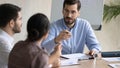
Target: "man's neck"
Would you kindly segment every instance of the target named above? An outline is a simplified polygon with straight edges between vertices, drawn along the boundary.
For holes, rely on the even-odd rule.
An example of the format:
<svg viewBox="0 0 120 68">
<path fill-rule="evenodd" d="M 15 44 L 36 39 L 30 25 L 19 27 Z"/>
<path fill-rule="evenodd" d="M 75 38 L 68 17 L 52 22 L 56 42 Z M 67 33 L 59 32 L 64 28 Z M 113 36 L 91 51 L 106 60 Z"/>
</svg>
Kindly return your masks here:
<svg viewBox="0 0 120 68">
<path fill-rule="evenodd" d="M 10 28 L 0 28 L 3 30 L 11 36 L 15 35 L 14 34 Z"/>
<path fill-rule="evenodd" d="M 68 28 L 73 28 L 75 24 L 75 23 L 71 24 L 66 24 Z"/>
</svg>

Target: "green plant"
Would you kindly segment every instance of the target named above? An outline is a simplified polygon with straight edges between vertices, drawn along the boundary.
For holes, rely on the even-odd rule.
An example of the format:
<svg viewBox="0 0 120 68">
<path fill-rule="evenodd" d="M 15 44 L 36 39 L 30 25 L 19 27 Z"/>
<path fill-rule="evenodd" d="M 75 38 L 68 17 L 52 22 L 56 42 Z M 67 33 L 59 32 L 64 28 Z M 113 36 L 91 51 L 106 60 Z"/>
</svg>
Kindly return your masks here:
<svg viewBox="0 0 120 68">
<path fill-rule="evenodd" d="M 104 9 L 103 18 L 104 21 L 109 22 L 112 18 L 116 18 L 120 13 L 120 5 L 116 5 L 112 6 L 104 5 Z"/>
</svg>

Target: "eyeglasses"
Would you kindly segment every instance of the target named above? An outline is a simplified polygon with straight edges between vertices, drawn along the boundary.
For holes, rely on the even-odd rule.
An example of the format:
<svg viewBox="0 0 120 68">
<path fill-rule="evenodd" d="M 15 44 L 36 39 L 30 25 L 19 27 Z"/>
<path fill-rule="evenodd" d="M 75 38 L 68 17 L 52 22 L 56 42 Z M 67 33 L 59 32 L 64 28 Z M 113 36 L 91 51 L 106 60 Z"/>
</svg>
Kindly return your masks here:
<svg viewBox="0 0 120 68">
<path fill-rule="evenodd" d="M 64 13 L 66 14 L 70 14 L 74 15 L 78 12 L 73 10 L 71 11 L 70 11 L 66 9 L 64 9 Z"/>
</svg>

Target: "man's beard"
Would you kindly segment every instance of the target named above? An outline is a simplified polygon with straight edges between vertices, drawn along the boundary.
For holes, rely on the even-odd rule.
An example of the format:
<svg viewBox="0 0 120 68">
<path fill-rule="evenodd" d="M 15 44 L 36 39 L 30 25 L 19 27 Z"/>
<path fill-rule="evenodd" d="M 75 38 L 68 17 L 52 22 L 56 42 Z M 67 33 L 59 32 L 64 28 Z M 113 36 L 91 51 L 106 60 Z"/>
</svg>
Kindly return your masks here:
<svg viewBox="0 0 120 68">
<path fill-rule="evenodd" d="M 13 28 L 13 32 L 16 33 L 20 33 L 21 31 L 20 27 L 16 24 L 15 25 Z"/>
<path fill-rule="evenodd" d="M 64 17 L 65 24 L 67 25 L 71 25 L 76 21 L 68 17 L 66 17 L 65 19 Z M 74 21 L 72 21 L 66 20 L 66 19 L 70 19 Z"/>
</svg>

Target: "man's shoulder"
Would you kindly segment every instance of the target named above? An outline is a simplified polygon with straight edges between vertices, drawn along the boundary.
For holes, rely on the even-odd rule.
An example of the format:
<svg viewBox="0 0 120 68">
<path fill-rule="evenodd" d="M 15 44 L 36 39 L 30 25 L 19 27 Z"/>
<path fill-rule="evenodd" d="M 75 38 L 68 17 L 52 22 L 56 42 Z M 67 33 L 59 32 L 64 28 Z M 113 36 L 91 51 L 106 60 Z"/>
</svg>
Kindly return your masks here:
<svg viewBox="0 0 120 68">
<path fill-rule="evenodd" d="M 90 22 L 88 20 L 81 18 L 77 18 L 76 20 L 77 24 L 82 25 L 90 25 Z"/>
<path fill-rule="evenodd" d="M 1 45 L 6 45 L 7 43 L 6 37 L 5 39 L 3 36 L 0 36 L 0 45 L 3 46 Z"/>
<path fill-rule="evenodd" d="M 52 22 L 52 24 L 58 24 L 62 22 L 63 22 L 63 18 L 62 18 L 60 19 L 59 19 L 55 21 Z"/>
<path fill-rule="evenodd" d="M 57 20 L 51 23 L 51 28 L 57 28 L 61 26 L 63 21 L 63 19 L 58 19 L 60 20 Z"/>
<path fill-rule="evenodd" d="M 88 22 L 88 20 L 81 18 L 77 18 L 77 22 L 89 23 Z"/>
<path fill-rule="evenodd" d="M 7 41 L 7 40 L 2 37 L 0 37 L 0 51 L 10 51 L 11 50 L 11 46 Z"/>
</svg>

